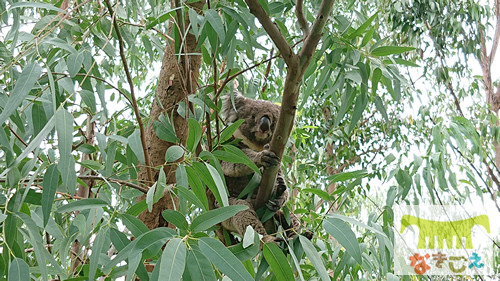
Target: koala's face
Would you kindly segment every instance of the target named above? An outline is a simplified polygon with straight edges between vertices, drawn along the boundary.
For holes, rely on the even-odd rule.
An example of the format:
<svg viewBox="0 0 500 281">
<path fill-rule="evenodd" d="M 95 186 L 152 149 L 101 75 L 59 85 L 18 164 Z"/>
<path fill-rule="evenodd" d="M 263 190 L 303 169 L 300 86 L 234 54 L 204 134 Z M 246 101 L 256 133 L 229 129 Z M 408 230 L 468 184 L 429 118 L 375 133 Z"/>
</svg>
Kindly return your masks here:
<svg viewBox="0 0 500 281">
<path fill-rule="evenodd" d="M 228 122 L 234 122 L 240 119 L 244 119 L 245 121 L 234 134 L 235 137 L 241 139 L 246 145 L 255 150 L 259 151 L 263 150 L 263 146 L 271 141 L 272 135 L 276 126 L 276 123 L 279 116 L 280 107 L 277 105 L 267 101 L 248 99 L 239 94 L 234 97 L 234 108 L 232 104 L 229 96 L 224 97 L 222 109 L 222 117 Z"/>
</svg>

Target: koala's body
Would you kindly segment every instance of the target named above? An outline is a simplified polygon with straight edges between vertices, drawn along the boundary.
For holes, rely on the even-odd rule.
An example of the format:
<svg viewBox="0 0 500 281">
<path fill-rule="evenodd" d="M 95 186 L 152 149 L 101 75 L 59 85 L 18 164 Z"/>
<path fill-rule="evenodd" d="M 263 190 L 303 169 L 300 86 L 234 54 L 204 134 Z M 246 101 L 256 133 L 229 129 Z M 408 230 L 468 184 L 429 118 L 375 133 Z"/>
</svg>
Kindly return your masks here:
<svg viewBox="0 0 500 281">
<path fill-rule="evenodd" d="M 280 164 L 280 159 L 272 152 L 267 147 L 272 138 L 280 111 L 280 106 L 267 101 L 249 99 L 244 97 L 240 94 L 236 94 L 232 103 L 229 96 L 224 97 L 221 111 L 221 115 L 228 124 L 241 119 L 245 120 L 232 136 L 237 139 L 241 139 L 237 146 L 260 168 L 267 168 Z M 259 219 L 253 207 L 257 190 L 246 200 L 237 198 L 250 181 L 254 171 L 246 165 L 221 161 L 221 166 L 224 173 L 229 195 L 229 204 L 247 205 L 249 209 L 241 212 L 221 224 L 227 230 L 243 235 L 248 225 L 252 226 L 259 234 L 263 235 L 263 242 L 278 240 L 277 238 L 267 234 L 265 228 Z M 288 200 L 288 191 L 280 168 L 273 192 L 273 199 L 267 205 L 272 211 L 276 211 L 275 217 L 282 225 L 284 229 L 290 229 L 289 233 L 295 233 L 301 225 L 296 215 L 290 214 L 290 224 L 286 222 L 284 214 L 281 208 Z"/>
</svg>

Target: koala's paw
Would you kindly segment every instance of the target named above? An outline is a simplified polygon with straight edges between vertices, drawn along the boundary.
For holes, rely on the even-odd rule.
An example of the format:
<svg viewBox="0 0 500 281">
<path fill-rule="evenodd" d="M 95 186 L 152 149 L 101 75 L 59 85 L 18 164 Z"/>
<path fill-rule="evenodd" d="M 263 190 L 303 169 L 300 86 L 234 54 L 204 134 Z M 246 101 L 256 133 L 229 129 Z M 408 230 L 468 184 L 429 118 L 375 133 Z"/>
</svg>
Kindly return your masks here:
<svg viewBox="0 0 500 281">
<path fill-rule="evenodd" d="M 287 187 L 284 180 L 282 176 L 278 176 L 276 180 L 276 183 L 275 192 L 272 198 L 266 205 L 270 210 L 274 212 L 278 211 L 281 207 L 283 207 L 288 200 L 288 192 Z"/>
<path fill-rule="evenodd" d="M 279 165 L 280 161 L 279 157 L 273 152 L 269 150 L 264 150 L 260 152 L 259 153 L 259 163 L 255 163 L 259 166 L 266 168 L 273 167 Z"/>
<path fill-rule="evenodd" d="M 270 242 L 272 242 L 276 244 L 278 244 L 278 243 L 283 241 L 283 239 L 279 237 L 277 237 L 270 235 L 264 235 L 261 240 L 263 244 Z"/>
</svg>

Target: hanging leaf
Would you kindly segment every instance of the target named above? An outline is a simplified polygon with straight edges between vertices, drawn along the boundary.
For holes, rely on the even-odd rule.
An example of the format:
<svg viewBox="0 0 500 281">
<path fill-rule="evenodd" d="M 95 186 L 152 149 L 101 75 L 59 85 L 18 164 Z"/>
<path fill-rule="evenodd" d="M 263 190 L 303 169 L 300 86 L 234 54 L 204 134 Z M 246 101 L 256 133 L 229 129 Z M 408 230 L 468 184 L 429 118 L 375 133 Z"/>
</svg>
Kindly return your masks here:
<svg viewBox="0 0 500 281">
<path fill-rule="evenodd" d="M 173 238 L 167 244 L 163 252 L 161 259 L 160 267 L 159 276 L 158 280 L 163 280 L 176 281 L 181 279 L 184 271 L 186 256 L 186 248 L 182 239 L 178 238 Z"/>
<path fill-rule="evenodd" d="M 337 240 L 356 261 L 360 264 L 362 263 L 361 251 L 358 242 L 354 233 L 351 229 L 349 225 L 342 220 L 334 218 L 328 218 L 323 221 L 323 226 L 325 230 Z"/>
<path fill-rule="evenodd" d="M 24 260 L 23 260 L 19 258 L 14 258 L 11 263 L 9 267 L 8 281 L 27 281 L 31 280 L 30 275 L 29 267 Z"/>
<path fill-rule="evenodd" d="M 58 186 L 59 176 L 59 171 L 56 166 L 57 165 L 53 164 L 48 167 L 46 172 L 44 175 L 42 186 L 43 186 L 42 197 L 42 202 L 43 224 L 44 228 L 47 225 L 50 215 L 56 191 Z"/>
<path fill-rule="evenodd" d="M 272 242 L 264 244 L 263 251 L 264 256 L 272 271 L 277 280 L 286 281 L 290 280 L 294 280 L 293 272 L 291 267 L 281 249 L 279 249 L 277 245 Z"/>
<path fill-rule="evenodd" d="M 177 145 L 173 145 L 168 148 L 165 155 L 165 162 L 172 162 L 176 161 L 181 158 L 184 154 L 184 149 L 181 147 Z"/>
<path fill-rule="evenodd" d="M 128 138 L 128 144 L 134 153 L 137 157 L 140 163 L 145 164 L 145 159 L 144 150 L 142 145 L 140 132 L 137 128 Z"/>
<path fill-rule="evenodd" d="M 40 76 L 42 71 L 40 66 L 36 63 L 32 63 L 25 66 L 14 87 L 11 94 L 9 96 L 7 103 L 3 106 L 3 110 L 0 114 L 0 124 L 5 124 L 6 121 L 10 116 L 26 98 L 37 81 Z"/>
<path fill-rule="evenodd" d="M 246 281 L 253 281 L 254 279 L 248 272 L 239 260 L 219 241 L 212 238 L 207 237 L 203 237 L 199 239 L 199 245 L 200 249 L 205 256 L 222 272 L 226 275 L 233 280 Z"/>
</svg>

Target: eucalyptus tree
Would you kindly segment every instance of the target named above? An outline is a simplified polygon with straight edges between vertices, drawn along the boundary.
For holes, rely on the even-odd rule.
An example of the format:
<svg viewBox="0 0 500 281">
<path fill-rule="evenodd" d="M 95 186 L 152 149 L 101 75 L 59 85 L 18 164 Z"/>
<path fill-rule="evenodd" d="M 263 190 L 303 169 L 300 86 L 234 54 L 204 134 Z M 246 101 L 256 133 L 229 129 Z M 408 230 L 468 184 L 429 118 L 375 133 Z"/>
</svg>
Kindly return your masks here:
<svg viewBox="0 0 500 281">
<path fill-rule="evenodd" d="M 417 171 L 438 177 L 440 166 L 428 164 L 422 171 L 414 160 L 412 170 L 406 166 L 406 149 L 416 140 L 425 142 L 432 132 L 413 129 L 414 121 L 405 116 L 406 106 L 414 100 L 414 86 L 405 68 L 430 70 L 433 65 L 422 63 L 414 48 L 422 48 L 422 35 L 398 28 L 413 20 L 407 6 L 392 7 L 383 1 L 198 1 L 147 1 L 65 1 L 1 2 L 2 40 L 0 44 L 0 121 L 1 224 L 0 278 L 14 280 L 42 279 L 73 280 L 115 279 L 168 280 L 218 280 L 226 276 L 234 280 L 291 279 L 399 279 L 392 274 L 392 203 L 403 201 L 419 187 Z M 294 195 L 285 210 L 300 215 L 305 228 L 315 235 L 311 241 L 300 233 L 291 241 L 260 245 L 258 235 L 250 229 L 237 245 L 230 245 L 215 235 L 218 223 L 242 210 L 242 206 L 225 206 L 209 211 L 205 192 L 207 188 L 224 198 L 225 182 L 218 160 L 248 163 L 248 159 L 231 145 L 230 138 L 239 123 L 225 124 L 219 117 L 220 97 L 237 91 L 253 98 L 265 99 L 282 104 L 281 127 L 271 147 L 282 159 L 287 181 Z M 397 181 L 387 194 L 385 205 L 365 204 L 383 181 L 390 182 Z M 265 171 L 262 179 L 273 182 L 273 175 Z M 368 208 L 367 218 L 358 216 Z M 266 202 L 266 191 L 259 201 Z M 488 126 L 497 121 L 487 119 Z"/>
</svg>

